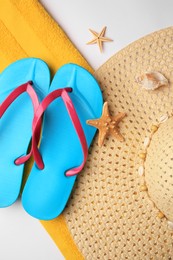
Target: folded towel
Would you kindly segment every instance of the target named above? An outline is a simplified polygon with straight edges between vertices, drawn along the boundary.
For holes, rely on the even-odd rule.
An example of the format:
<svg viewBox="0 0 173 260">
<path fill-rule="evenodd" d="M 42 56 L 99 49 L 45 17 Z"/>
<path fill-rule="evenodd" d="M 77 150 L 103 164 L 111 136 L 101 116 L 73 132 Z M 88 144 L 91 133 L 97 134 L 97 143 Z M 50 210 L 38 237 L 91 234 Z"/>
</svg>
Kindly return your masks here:
<svg viewBox="0 0 173 260">
<path fill-rule="evenodd" d="M 66 63 L 72 62 L 80 65 L 92 72 L 92 69 L 76 48 L 74 46 L 62 30 L 57 24 L 49 15 L 37 0 L 7 0 L 5 1 L 1 1 L 0 8 L 0 69 L 1 71 L 12 62 L 18 59 L 26 57 L 35 57 L 40 58 L 47 62 L 53 74 L 55 73 L 59 67 Z M 63 215 L 51 221 L 40 221 L 50 235 L 61 251 L 66 259 L 83 259 L 72 239 L 66 224 L 64 216 Z M 26 174 L 28 174 L 32 165 L 31 160 L 27 165 L 26 170 Z"/>
</svg>

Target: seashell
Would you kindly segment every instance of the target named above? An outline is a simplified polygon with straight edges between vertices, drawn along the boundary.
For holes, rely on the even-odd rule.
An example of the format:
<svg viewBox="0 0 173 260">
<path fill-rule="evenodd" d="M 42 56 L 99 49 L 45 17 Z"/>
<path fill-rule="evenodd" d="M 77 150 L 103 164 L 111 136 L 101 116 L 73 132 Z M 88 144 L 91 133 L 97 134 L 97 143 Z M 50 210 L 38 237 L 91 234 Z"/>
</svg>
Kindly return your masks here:
<svg viewBox="0 0 173 260">
<path fill-rule="evenodd" d="M 151 131 L 154 133 L 158 130 L 158 126 L 156 125 L 152 125 L 151 127 Z"/>
<path fill-rule="evenodd" d="M 171 230 L 173 230 L 173 222 L 169 221 L 167 221 L 168 225 L 168 228 Z"/>
<path fill-rule="evenodd" d="M 143 145 L 144 145 L 144 148 L 147 148 L 149 146 L 150 142 L 150 138 L 149 137 L 145 137 Z"/>
<path fill-rule="evenodd" d="M 144 183 L 142 186 L 141 184 L 140 191 L 147 191 L 148 189 L 146 185 Z"/>
<path fill-rule="evenodd" d="M 139 156 L 141 159 L 145 159 L 146 157 L 146 153 L 140 153 Z"/>
<path fill-rule="evenodd" d="M 168 114 L 164 114 L 166 115 L 162 115 L 159 120 L 159 123 L 164 123 L 168 118 Z"/>
<path fill-rule="evenodd" d="M 138 172 L 139 176 L 142 176 L 144 173 L 144 168 L 145 167 L 141 166 L 138 168 Z"/>
<path fill-rule="evenodd" d="M 140 84 L 141 86 L 147 90 L 154 90 L 162 86 L 166 86 L 168 85 L 168 81 L 161 73 L 154 71 L 152 72 L 147 72 L 142 75 L 135 78 L 136 82 Z"/>
<path fill-rule="evenodd" d="M 161 219 L 165 217 L 164 213 L 160 211 L 159 212 L 157 215 L 158 217 L 159 218 Z"/>
</svg>

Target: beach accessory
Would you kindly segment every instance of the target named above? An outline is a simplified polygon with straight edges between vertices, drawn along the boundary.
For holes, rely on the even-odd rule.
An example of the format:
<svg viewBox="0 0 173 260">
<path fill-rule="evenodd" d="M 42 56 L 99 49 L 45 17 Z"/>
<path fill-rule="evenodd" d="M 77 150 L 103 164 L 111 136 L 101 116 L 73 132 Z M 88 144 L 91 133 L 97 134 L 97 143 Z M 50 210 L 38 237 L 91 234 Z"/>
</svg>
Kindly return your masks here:
<svg viewBox="0 0 173 260">
<path fill-rule="evenodd" d="M 119 124 L 119 129 L 124 139 L 123 143 L 111 136 L 107 137 L 101 147 L 98 146 L 98 137 L 96 137 L 90 150 L 87 162 L 84 169 L 77 178 L 75 188 L 65 210 L 55 225 L 59 232 L 59 245 L 65 257 L 71 255 L 71 259 L 86 259 L 172 259 L 173 255 L 173 211 L 173 184 L 172 180 L 173 156 L 173 75 L 172 71 L 173 57 L 173 27 L 151 34 L 131 44 L 115 55 L 96 71 L 95 75 L 101 86 L 104 99 L 108 103 L 111 116 L 119 112 L 127 114 Z M 135 80 L 136 76 L 143 75 L 147 71 L 157 71 L 163 74 L 170 83 L 166 86 L 161 86 L 152 92 L 142 88 Z M 76 246 L 69 244 L 72 239 Z M 62 221 L 65 216 L 66 224 Z"/>
<path fill-rule="evenodd" d="M 88 30 L 93 34 L 94 38 L 94 39 L 86 43 L 89 45 L 93 44 L 97 44 L 99 48 L 101 53 L 103 52 L 103 43 L 105 42 L 109 42 L 113 41 L 112 39 L 105 37 L 106 27 L 106 25 L 101 31 L 100 33 L 95 32 L 94 30 L 90 29 Z"/>
<path fill-rule="evenodd" d="M 35 139 L 35 132 L 37 132 L 37 124 L 44 112 L 43 131 L 39 150 L 33 150 L 36 162 L 32 169 L 23 191 L 22 196 L 22 204 L 26 211 L 31 215 L 37 218 L 46 220 L 56 218 L 63 210 L 71 193 L 77 174 L 83 169 L 88 153 L 88 149 L 95 134 L 96 129 L 86 124 L 86 119 L 100 117 L 102 108 L 102 95 L 99 87 L 93 76 L 87 71 L 78 65 L 72 64 L 67 64 L 60 68 L 56 74 L 52 82 L 49 95 L 42 101 L 35 115 L 33 122 L 33 142 L 36 149 L 37 142 Z"/>
<path fill-rule="evenodd" d="M 119 133 L 118 126 L 119 122 L 125 117 L 125 113 L 119 113 L 115 116 L 111 116 L 109 111 L 108 104 L 106 101 L 103 106 L 103 109 L 101 118 L 89 120 L 87 120 L 87 124 L 91 125 L 97 128 L 99 131 L 98 145 L 101 146 L 103 145 L 104 140 L 108 135 L 112 135 L 113 136 L 120 141 L 124 141 L 124 137 Z"/>
<path fill-rule="evenodd" d="M 23 57 L 37 57 L 43 59 L 48 64 L 51 69 L 51 72 L 54 73 L 64 64 L 69 62 L 76 63 L 91 72 L 93 72 L 93 70 L 86 60 L 76 48 L 68 37 L 54 19 L 49 14 L 38 0 L 27 0 L 23 1 L 13 0 L 5 0 L 1 6 L 0 11 L 0 31 L 1 35 L 0 40 L 0 72 L 11 63 Z M 62 214 L 60 217 L 55 219 L 52 221 L 41 221 L 42 224 L 56 244 L 59 245 L 59 241 L 63 241 L 63 236 L 60 235 L 59 222 L 63 222 L 65 227 L 65 218 Z M 24 180 L 26 180 L 31 168 L 33 161 L 31 160 L 25 165 L 24 172 Z M 69 246 L 73 245 L 73 240 L 71 239 Z M 8 231 L 10 225 L 6 225 Z M 71 259 L 71 252 L 69 252 L 69 256 Z M 2 233 L 0 237 L 4 237 Z M 59 230 L 56 233 L 55 230 Z"/>
<path fill-rule="evenodd" d="M 41 101 L 48 91 L 49 83 L 49 70 L 46 64 L 42 60 L 31 58 L 26 58 L 14 62 L 3 71 L 0 76 L 0 104 L 1 102 L 0 111 L 0 166 L 0 207 L 5 207 L 10 205 L 15 202 L 18 197 L 20 190 L 22 180 L 24 165 L 22 163 L 29 159 L 32 153 L 32 147 L 28 155 L 26 155 L 29 144 L 31 139 L 32 121 L 40 100 Z M 36 138 L 38 142 L 38 133 L 40 130 L 40 120 Z"/>
<path fill-rule="evenodd" d="M 167 223 L 166 219 L 159 220 L 155 217 L 158 211 L 155 207 L 147 205 L 152 202 L 147 196 L 146 192 L 140 194 L 140 198 L 133 192 L 136 188 L 136 173 L 138 166 L 135 166 L 134 175 L 130 178 L 119 170 L 121 178 L 119 182 L 116 173 L 108 177 L 101 174 L 100 180 L 98 177 L 100 170 L 97 170 L 96 163 L 92 162 L 88 162 L 86 166 L 94 169 L 86 176 L 84 171 L 77 177 L 76 190 L 72 195 L 66 211 L 57 218 L 51 221 L 40 221 L 43 225 L 60 249 L 66 259 L 87 259 L 91 258 L 106 258 L 109 254 L 110 258 L 121 259 L 131 259 L 131 255 L 135 255 L 133 259 L 145 259 L 149 258 L 158 259 L 171 259 L 172 255 L 172 236 L 170 239 L 170 233 L 167 229 Z M 75 62 L 86 68 L 91 70 L 86 61 L 75 48 L 55 21 L 51 18 L 38 1 L 34 0 L 19 1 L 15 0 L 7 0 L 1 5 L 0 14 L 1 18 L 0 25 L 1 34 L 0 41 L 0 52 L 1 56 L 0 65 L 1 70 L 6 67 L 9 63 L 21 57 L 32 56 L 40 57 L 48 62 L 54 72 L 64 63 L 71 62 Z M 124 72 L 125 82 L 129 82 L 127 76 L 131 76 L 131 65 L 134 71 L 130 82 L 133 82 L 133 75 L 138 76 L 148 71 L 159 70 L 167 77 L 171 76 L 169 79 L 172 83 L 172 79 L 171 68 L 166 65 L 172 61 L 172 28 L 154 34 L 141 40 L 118 54 L 118 60 L 121 60 L 116 71 L 119 76 L 115 75 L 117 83 L 123 88 L 123 82 L 119 82 L 124 79 L 118 73 Z M 106 200 L 114 200 L 110 197 L 116 195 L 116 201 L 121 201 L 112 208 L 105 209 Z M 127 219 L 127 225 L 122 225 L 122 214 L 123 210 L 129 211 L 129 216 L 132 219 Z M 104 193 L 98 192 L 98 190 L 104 191 L 105 183 L 106 179 L 110 190 Z M 86 200 L 86 194 L 90 199 L 92 208 L 85 204 Z M 162 91 L 161 106 L 165 99 L 162 87 L 155 92 Z M 123 67 L 125 60 L 128 62 L 128 74 Z M 112 191 L 110 184 L 116 181 L 117 185 L 115 185 L 116 190 Z M 92 197 L 100 197 L 101 203 L 99 205 Z M 79 206 L 76 211 L 76 200 L 86 205 Z M 115 100 L 122 111 L 121 104 L 122 100 Z M 117 108 L 111 110 L 112 116 L 118 112 Z M 119 96 L 122 90 L 118 88 L 115 94 Z M 116 194 L 117 188 L 121 186 L 123 188 Z M 100 213 L 94 208 L 100 205 Z M 123 194 L 122 200 L 118 199 L 119 194 Z M 104 228 L 99 227 L 99 222 L 104 224 Z M 141 87 L 135 84 L 135 89 L 139 90 Z M 96 157 L 100 156 L 99 164 L 103 158 L 96 153 Z M 144 58 L 146 66 L 143 66 L 142 60 Z M 87 224 L 83 215 L 89 219 Z M 94 149 L 99 148 L 93 142 Z M 146 64 L 147 58 L 150 58 L 150 62 Z M 155 91 L 150 94 L 150 100 Z M 157 56 L 154 54 L 156 49 L 158 53 Z M 107 78 L 107 85 L 111 84 Z M 100 218 L 96 217 L 97 211 Z M 47 31 L 49 31 L 49 37 L 47 37 Z M 128 60 L 126 60 L 126 54 L 128 54 Z M 132 211 L 137 207 L 139 210 Z M 150 54 L 150 43 L 152 47 Z M 29 171 L 29 164 L 26 170 Z M 105 67 L 109 68 L 109 63 Z M 113 86 L 108 86 L 109 90 Z M 117 172 L 113 168 L 113 173 Z M 141 199 L 144 195 L 146 199 Z M 80 237 L 75 235 L 80 233 Z M 161 112 L 160 107 L 157 111 Z M 117 141 L 116 143 L 124 144 Z M 83 181 L 84 183 L 79 187 Z M 19 37 L 25 35 L 25 37 Z M 135 61 L 135 67 L 133 67 Z"/>
<path fill-rule="evenodd" d="M 169 84 L 168 80 L 166 79 L 164 75 L 163 76 L 160 72 L 154 71 L 150 71 L 152 72 L 147 72 L 141 75 L 136 77 L 135 79 L 138 84 L 143 88 L 150 91 L 154 90 L 162 86 L 168 86 Z"/>
</svg>

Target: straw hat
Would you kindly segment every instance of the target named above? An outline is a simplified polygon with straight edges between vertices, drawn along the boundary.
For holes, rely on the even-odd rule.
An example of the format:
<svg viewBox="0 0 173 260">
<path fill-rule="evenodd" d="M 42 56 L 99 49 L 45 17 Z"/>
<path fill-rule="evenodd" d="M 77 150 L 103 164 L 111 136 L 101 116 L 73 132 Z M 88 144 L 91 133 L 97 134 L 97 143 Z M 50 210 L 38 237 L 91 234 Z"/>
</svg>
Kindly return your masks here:
<svg viewBox="0 0 173 260">
<path fill-rule="evenodd" d="M 76 245 L 82 256 L 87 259 L 173 259 L 173 27 L 153 33 L 131 44 L 108 60 L 95 74 L 103 92 L 104 100 L 108 102 L 111 115 L 115 115 L 119 112 L 127 114 L 119 124 L 119 130 L 125 141 L 121 142 L 109 135 L 100 148 L 98 145 L 98 134 L 93 142 L 85 168 L 77 179 L 76 185 L 68 205 L 63 214 L 66 220 L 67 226 Z M 161 73 L 168 80 L 169 84 L 150 91 L 142 88 L 136 80 L 137 77 L 144 74 L 148 71 L 153 71 Z"/>
</svg>

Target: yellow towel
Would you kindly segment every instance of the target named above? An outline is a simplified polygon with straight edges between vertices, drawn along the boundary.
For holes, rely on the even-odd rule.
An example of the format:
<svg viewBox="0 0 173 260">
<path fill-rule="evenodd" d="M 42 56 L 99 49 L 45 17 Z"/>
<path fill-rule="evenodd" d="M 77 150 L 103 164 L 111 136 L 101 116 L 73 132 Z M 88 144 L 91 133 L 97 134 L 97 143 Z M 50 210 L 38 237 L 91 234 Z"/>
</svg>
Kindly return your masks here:
<svg viewBox="0 0 173 260">
<path fill-rule="evenodd" d="M 1 71 L 12 62 L 23 57 L 37 57 L 43 59 L 50 66 L 52 73 L 55 73 L 60 66 L 66 63 L 72 62 L 80 65 L 92 72 L 91 68 L 79 52 L 74 46 L 62 30 L 48 14 L 37 0 L 0 0 L 0 71 Z M 61 251 L 66 259 L 83 259 L 72 239 L 66 225 L 63 215 L 51 221 L 41 221 L 41 222 Z M 31 165 L 31 161 L 26 168 L 26 172 L 29 172 Z"/>
</svg>

